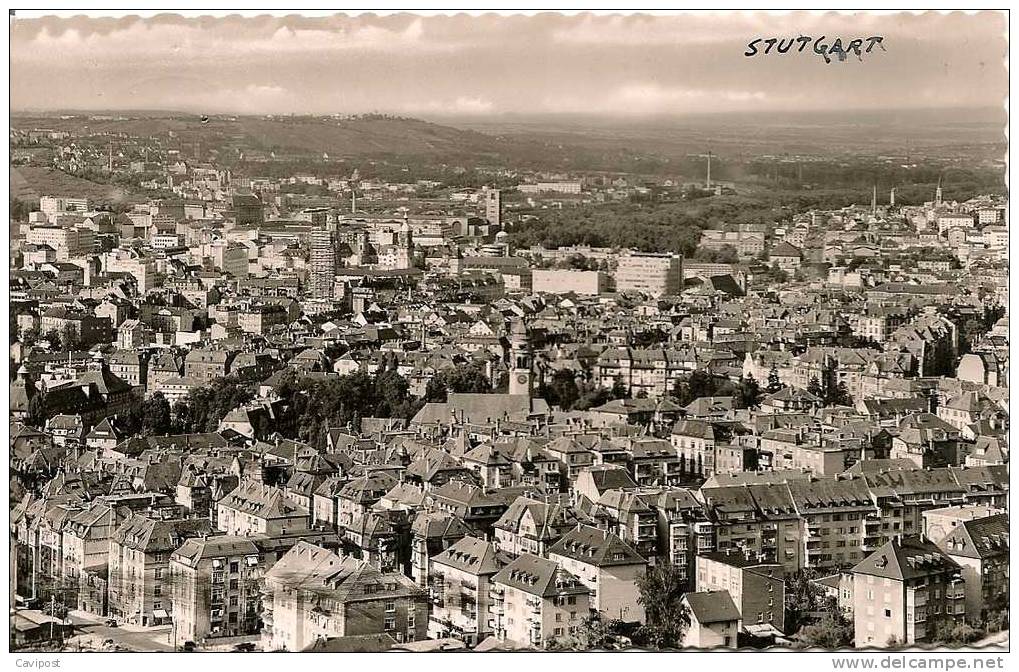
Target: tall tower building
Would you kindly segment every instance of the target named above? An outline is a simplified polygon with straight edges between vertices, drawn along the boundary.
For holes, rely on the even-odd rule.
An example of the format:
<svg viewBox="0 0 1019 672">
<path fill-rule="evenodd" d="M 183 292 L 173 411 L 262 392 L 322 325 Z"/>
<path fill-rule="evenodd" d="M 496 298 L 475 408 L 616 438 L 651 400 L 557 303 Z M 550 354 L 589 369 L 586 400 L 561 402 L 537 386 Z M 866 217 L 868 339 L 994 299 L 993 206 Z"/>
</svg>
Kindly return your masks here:
<svg viewBox="0 0 1019 672">
<path fill-rule="evenodd" d="M 336 273 L 337 259 L 336 240 L 333 232 L 328 230 L 317 230 L 312 232 L 310 242 L 309 269 L 311 294 L 312 298 L 321 299 L 331 298 L 333 294 L 333 285 Z"/>
<path fill-rule="evenodd" d="M 941 178 L 939 177 L 938 185 L 937 185 L 935 197 L 935 207 L 940 207 L 943 201 L 942 194 Z"/>
<path fill-rule="evenodd" d="M 413 238 L 412 231 L 406 213 L 397 238 L 396 263 L 395 267 L 398 269 L 409 269 L 413 267 Z"/>
<path fill-rule="evenodd" d="M 492 225 L 496 227 L 501 227 L 502 208 L 501 199 L 501 191 L 497 189 L 493 189 L 488 187 L 483 187 L 481 194 L 483 205 L 485 219 Z"/>
<path fill-rule="evenodd" d="M 532 354 L 528 331 L 522 320 L 515 320 L 511 326 L 510 335 L 510 376 L 508 393 L 512 395 L 524 395 L 531 396 L 533 387 Z"/>
</svg>

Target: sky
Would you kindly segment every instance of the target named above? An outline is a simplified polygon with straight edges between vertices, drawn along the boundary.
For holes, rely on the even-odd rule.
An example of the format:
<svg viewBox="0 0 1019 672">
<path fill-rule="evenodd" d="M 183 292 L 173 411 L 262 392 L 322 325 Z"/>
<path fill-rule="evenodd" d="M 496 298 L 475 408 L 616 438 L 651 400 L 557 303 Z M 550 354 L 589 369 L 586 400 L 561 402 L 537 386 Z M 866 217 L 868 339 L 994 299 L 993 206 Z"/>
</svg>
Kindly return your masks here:
<svg viewBox="0 0 1019 672">
<path fill-rule="evenodd" d="M 166 14 L 149 17 L 17 18 L 11 19 L 11 105 L 13 110 L 175 110 L 216 114 L 344 114 L 376 112 L 422 116 L 482 116 L 508 114 L 678 115 L 736 111 L 843 110 L 1002 106 L 1007 90 L 1005 20 L 1003 14 L 786 14 L 608 15 L 546 13 L 533 15 L 456 15 L 184 17 Z M 802 35 L 832 41 L 882 36 L 885 49 L 828 63 L 810 49 L 745 57 L 748 42 L 756 38 L 794 38 Z"/>
</svg>

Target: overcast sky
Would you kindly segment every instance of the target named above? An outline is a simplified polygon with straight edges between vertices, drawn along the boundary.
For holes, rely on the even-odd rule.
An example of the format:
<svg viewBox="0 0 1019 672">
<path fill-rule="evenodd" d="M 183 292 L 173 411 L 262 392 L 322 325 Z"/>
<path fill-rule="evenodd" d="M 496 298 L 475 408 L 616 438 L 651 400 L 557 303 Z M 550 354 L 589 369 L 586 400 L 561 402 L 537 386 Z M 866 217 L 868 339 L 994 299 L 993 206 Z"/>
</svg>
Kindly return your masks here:
<svg viewBox="0 0 1019 672">
<path fill-rule="evenodd" d="M 673 114 L 756 109 L 768 110 L 861 109 L 1001 106 L 1007 90 L 1005 20 L 1001 15 L 786 15 L 608 16 L 543 14 L 536 16 L 419 16 L 188 18 L 166 15 L 150 18 L 14 19 L 11 24 L 11 103 L 13 109 L 155 109 L 215 113 L 352 113 L 372 111 L 420 115 L 521 113 Z M 830 64 L 809 51 L 747 58 L 743 54 L 752 38 L 841 37 L 845 41 L 881 34 L 886 50 Z"/>
</svg>

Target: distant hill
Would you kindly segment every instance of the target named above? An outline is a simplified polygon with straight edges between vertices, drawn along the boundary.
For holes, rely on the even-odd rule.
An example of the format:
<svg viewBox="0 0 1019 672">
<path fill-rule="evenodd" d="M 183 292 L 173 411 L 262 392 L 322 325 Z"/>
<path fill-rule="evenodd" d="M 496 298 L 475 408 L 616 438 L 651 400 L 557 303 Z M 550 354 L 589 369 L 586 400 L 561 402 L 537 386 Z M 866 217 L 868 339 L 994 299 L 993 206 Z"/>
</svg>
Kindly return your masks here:
<svg viewBox="0 0 1019 672">
<path fill-rule="evenodd" d="M 184 145 L 200 142 L 203 151 L 239 149 L 316 154 L 324 152 L 335 158 L 350 157 L 420 156 L 426 158 L 493 157 L 498 154 L 498 142 L 491 136 L 469 130 L 463 130 L 415 119 L 371 115 L 346 119 L 315 117 L 212 117 L 204 123 L 198 115 L 161 117 L 140 116 L 121 119 L 70 118 L 23 116 L 13 118 L 14 128 L 40 127 L 88 133 L 125 133 L 138 136 L 167 137 L 170 133 Z"/>
<path fill-rule="evenodd" d="M 27 201 L 38 201 L 41 196 L 74 197 L 86 197 L 95 202 L 104 202 L 115 203 L 130 199 L 130 194 L 121 187 L 97 183 L 77 177 L 53 168 L 24 166 L 11 166 L 10 171 L 10 183 L 11 197 Z"/>
</svg>

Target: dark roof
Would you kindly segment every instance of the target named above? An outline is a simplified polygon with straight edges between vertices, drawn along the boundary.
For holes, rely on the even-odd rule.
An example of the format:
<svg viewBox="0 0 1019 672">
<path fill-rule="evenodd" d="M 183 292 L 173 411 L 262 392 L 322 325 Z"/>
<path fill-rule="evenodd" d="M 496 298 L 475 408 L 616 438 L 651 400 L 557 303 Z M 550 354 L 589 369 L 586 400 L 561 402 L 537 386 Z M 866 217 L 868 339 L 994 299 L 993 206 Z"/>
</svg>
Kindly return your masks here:
<svg viewBox="0 0 1019 672">
<path fill-rule="evenodd" d="M 686 593 L 684 597 L 698 622 L 704 624 L 740 620 L 740 613 L 728 591 L 709 591 L 707 592 L 698 592 Z"/>
<path fill-rule="evenodd" d="M 934 544 L 914 536 L 910 536 L 900 539 L 894 539 L 881 547 L 858 564 L 852 570 L 854 574 L 863 574 L 904 581 L 961 569 L 959 565 Z"/>
<path fill-rule="evenodd" d="M 622 565 L 646 564 L 646 560 L 618 536 L 605 530 L 581 524 L 574 529 L 568 532 L 548 550 L 549 555 L 555 554 L 573 559 L 583 563 L 602 567 Z"/>
<path fill-rule="evenodd" d="M 939 545 L 948 553 L 953 556 L 980 559 L 1003 554 L 1007 556 L 1009 552 L 1009 520 L 1007 514 L 999 514 L 982 518 L 964 521 L 953 529 Z"/>
</svg>

